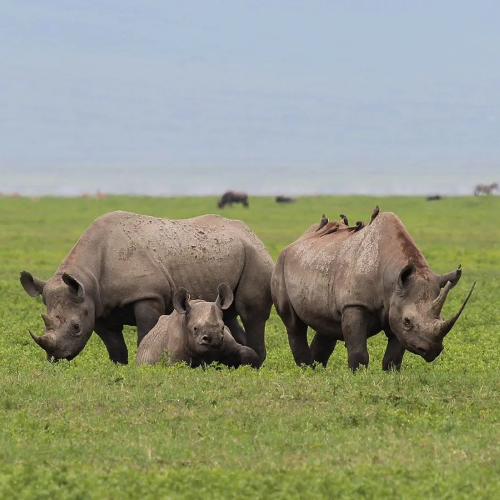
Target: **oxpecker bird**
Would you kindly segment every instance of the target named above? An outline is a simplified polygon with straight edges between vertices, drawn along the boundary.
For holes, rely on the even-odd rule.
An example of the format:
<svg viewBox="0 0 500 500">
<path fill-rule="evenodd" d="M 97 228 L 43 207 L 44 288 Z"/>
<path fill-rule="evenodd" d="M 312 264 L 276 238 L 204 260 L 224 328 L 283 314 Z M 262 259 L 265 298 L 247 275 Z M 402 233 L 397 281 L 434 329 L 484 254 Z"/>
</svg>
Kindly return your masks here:
<svg viewBox="0 0 500 500">
<path fill-rule="evenodd" d="M 347 217 L 344 214 L 340 214 L 340 216 L 342 223 L 346 225 L 347 227 L 349 224 Z"/>
<path fill-rule="evenodd" d="M 326 214 L 322 214 L 322 217 L 320 221 L 319 226 L 316 231 L 318 231 L 322 229 L 327 223 L 328 225 L 329 220 Z"/>
<path fill-rule="evenodd" d="M 358 231 L 364 227 L 365 227 L 365 225 L 362 221 L 358 221 L 357 220 L 356 225 L 353 229 L 355 230 L 353 231 Z"/>
<path fill-rule="evenodd" d="M 380 209 L 379 205 L 376 205 L 372 213 L 370 223 L 368 224 L 371 224 L 377 216 L 379 214 L 380 210 Z"/>
</svg>

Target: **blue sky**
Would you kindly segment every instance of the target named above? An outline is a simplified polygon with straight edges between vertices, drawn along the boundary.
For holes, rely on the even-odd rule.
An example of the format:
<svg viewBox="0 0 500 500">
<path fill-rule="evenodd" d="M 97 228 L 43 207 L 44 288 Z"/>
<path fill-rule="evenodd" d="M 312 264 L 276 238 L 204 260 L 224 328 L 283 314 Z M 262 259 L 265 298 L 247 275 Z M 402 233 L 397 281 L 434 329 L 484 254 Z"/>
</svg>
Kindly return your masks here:
<svg viewBox="0 0 500 500">
<path fill-rule="evenodd" d="M 5 1 L 0 2 L 0 166 L 4 168 L 71 164 L 116 165 L 192 165 L 202 168 L 218 165 L 355 165 L 370 168 L 394 167 L 431 169 L 438 165 L 495 168 L 500 157 L 500 4 L 492 1 L 365 1 L 357 0 L 181 1 Z"/>
</svg>

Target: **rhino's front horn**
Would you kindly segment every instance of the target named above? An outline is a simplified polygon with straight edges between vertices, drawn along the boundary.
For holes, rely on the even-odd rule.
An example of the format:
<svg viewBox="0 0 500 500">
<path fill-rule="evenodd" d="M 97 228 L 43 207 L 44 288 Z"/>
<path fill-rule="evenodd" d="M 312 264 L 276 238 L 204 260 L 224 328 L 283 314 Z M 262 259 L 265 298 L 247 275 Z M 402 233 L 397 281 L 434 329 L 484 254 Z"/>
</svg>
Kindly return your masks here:
<svg viewBox="0 0 500 500">
<path fill-rule="evenodd" d="M 46 352 L 54 350 L 54 349 L 56 345 L 56 341 L 54 337 L 53 339 L 53 336 L 47 334 L 40 337 L 35 336 L 31 331 L 32 330 L 28 330 L 32 338 L 39 346 L 43 348 Z"/>
<path fill-rule="evenodd" d="M 442 339 L 446 336 L 453 327 L 456 322 L 460 316 L 471 296 L 476 284 L 476 280 L 472 286 L 466 298 L 457 313 L 451 318 L 449 320 L 443 321 L 440 327 L 438 335 L 439 338 Z M 448 282 L 447 287 L 449 283 Z"/>
</svg>

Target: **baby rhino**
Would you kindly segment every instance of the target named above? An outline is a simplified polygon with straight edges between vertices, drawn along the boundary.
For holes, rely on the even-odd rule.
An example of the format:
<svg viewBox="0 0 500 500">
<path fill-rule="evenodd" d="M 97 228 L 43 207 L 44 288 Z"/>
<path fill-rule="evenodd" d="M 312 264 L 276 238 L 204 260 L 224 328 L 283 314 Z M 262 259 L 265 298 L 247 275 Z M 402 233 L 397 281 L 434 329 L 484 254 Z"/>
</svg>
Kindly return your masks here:
<svg viewBox="0 0 500 500">
<path fill-rule="evenodd" d="M 223 321 L 223 311 L 229 308 L 233 301 L 233 294 L 231 289 L 227 284 L 223 283 L 218 286 L 218 295 L 215 302 L 208 302 L 201 300 L 191 300 L 187 291 L 183 288 L 179 288 L 173 298 L 174 311 L 169 315 L 162 315 L 155 326 L 144 338 L 138 348 L 136 360 L 138 364 L 152 364 L 157 363 L 165 350 L 170 364 L 183 361 L 194 367 L 210 363 L 215 361 L 231 367 L 237 367 L 243 364 L 259 368 L 260 362 L 257 353 L 252 349 L 237 343 Z"/>
</svg>

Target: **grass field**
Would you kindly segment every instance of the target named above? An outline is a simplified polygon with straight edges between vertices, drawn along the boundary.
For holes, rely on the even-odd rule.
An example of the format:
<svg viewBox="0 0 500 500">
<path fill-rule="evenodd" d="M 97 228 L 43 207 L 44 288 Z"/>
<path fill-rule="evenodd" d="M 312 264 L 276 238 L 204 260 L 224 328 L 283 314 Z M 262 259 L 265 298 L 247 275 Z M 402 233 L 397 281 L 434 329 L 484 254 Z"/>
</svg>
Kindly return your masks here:
<svg viewBox="0 0 500 500">
<path fill-rule="evenodd" d="M 284 206 L 269 198 L 250 198 L 250 207 L 216 208 L 215 198 L 184 198 L 110 197 L 102 200 L 44 198 L 40 200 L 0 198 L 0 293 L 0 499 L 147 499 L 170 498 L 192 499 L 425 498 L 500 498 L 500 224 L 500 196 L 450 198 L 430 203 L 421 198 L 319 197 L 300 198 L 296 204 Z M 344 211 L 352 221 L 368 220 L 375 203 L 399 216 L 437 274 L 449 271 L 461 263 L 464 271 L 460 284 L 451 292 L 443 313 L 446 317 L 455 312 L 475 279 L 477 287 L 462 317 L 445 340 L 445 350 L 433 364 L 407 352 L 400 374 L 380 371 L 386 336 L 378 335 L 369 340 L 370 367 L 353 375 L 347 368 L 346 349 L 340 343 L 326 369 L 300 369 L 294 364 L 283 324 L 274 311 L 266 328 L 268 357 L 262 369 L 190 369 L 184 366 L 117 366 L 109 362 L 103 343 L 95 335 L 75 361 L 52 364 L 45 361 L 44 352 L 29 338 L 28 329 L 41 334 L 43 303 L 28 296 L 18 282 L 19 271 L 27 270 L 39 278 L 48 279 L 88 225 L 100 214 L 118 209 L 171 218 L 182 218 L 212 212 L 244 220 L 260 237 L 274 257 L 325 212 L 333 219 Z M 135 329 L 126 329 L 131 361 L 135 355 Z"/>
</svg>

